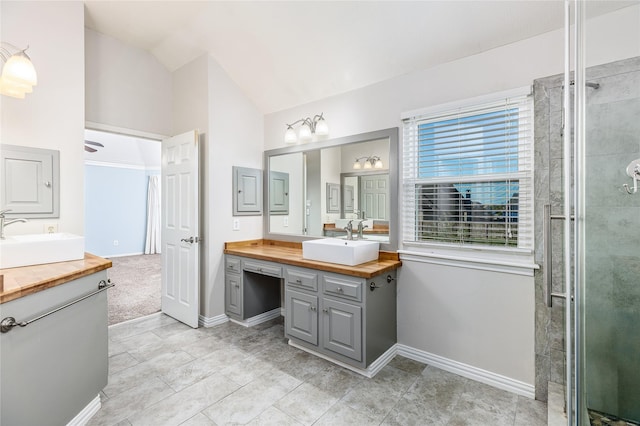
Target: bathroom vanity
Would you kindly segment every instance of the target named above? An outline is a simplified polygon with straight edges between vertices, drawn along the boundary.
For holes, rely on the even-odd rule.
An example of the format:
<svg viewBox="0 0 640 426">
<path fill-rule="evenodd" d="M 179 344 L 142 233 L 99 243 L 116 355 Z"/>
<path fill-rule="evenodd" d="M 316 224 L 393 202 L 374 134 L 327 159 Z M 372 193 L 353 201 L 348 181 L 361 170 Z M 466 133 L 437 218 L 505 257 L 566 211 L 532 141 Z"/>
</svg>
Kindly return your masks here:
<svg viewBox="0 0 640 426">
<path fill-rule="evenodd" d="M 84 424 L 100 407 L 99 392 L 106 386 L 108 373 L 107 298 L 108 279 L 106 269 L 111 267 L 111 261 L 86 253 L 84 259 L 71 261 L 4 269 L 0 269 L 0 318 L 3 326 L 0 335 L 0 368 L 1 410 L 0 425 L 34 424 L 67 424 L 73 420 L 77 424 Z"/>
<path fill-rule="evenodd" d="M 285 334 L 291 345 L 327 359 L 370 377 L 374 375 L 391 357 L 396 340 L 396 270 L 402 265 L 396 253 L 381 252 L 378 260 L 353 266 L 307 260 L 302 257 L 301 243 L 267 240 L 225 243 L 225 306 L 227 315 L 239 323 L 250 326 L 281 315 L 285 316 Z"/>
</svg>

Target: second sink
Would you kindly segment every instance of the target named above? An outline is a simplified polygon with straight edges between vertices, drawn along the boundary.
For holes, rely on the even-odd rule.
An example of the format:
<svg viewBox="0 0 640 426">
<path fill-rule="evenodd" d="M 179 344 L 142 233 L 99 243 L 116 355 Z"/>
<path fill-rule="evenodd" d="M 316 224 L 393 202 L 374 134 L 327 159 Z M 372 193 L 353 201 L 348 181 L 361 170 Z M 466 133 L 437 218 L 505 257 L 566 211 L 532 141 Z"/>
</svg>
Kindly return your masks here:
<svg viewBox="0 0 640 426">
<path fill-rule="evenodd" d="M 379 246 L 379 242 L 375 241 L 351 240 L 347 240 L 332 238 L 312 240 L 303 242 L 303 258 L 306 259 L 339 264 L 352 266 L 378 259 Z"/>
</svg>

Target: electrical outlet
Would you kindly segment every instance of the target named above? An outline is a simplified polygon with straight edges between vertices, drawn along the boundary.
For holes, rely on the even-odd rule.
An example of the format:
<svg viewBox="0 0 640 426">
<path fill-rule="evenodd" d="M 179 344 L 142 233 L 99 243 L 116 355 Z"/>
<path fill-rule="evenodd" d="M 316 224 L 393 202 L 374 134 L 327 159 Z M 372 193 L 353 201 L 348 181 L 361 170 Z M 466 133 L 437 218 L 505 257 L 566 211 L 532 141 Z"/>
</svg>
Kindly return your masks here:
<svg viewBox="0 0 640 426">
<path fill-rule="evenodd" d="M 240 230 L 240 224 L 239 219 L 235 218 L 233 220 L 233 230 L 236 231 Z"/>
<path fill-rule="evenodd" d="M 49 234 L 58 232 L 58 224 L 56 223 L 48 223 L 44 224 L 44 233 L 49 233 Z"/>
<path fill-rule="evenodd" d="M 286 215 L 284 218 L 283 216 L 283 225 L 284 227 L 288 227 L 289 225 L 289 219 Z"/>
<path fill-rule="evenodd" d="M 113 243 L 114 246 L 118 246 L 119 245 L 119 241 L 118 240 L 114 240 Z"/>
</svg>

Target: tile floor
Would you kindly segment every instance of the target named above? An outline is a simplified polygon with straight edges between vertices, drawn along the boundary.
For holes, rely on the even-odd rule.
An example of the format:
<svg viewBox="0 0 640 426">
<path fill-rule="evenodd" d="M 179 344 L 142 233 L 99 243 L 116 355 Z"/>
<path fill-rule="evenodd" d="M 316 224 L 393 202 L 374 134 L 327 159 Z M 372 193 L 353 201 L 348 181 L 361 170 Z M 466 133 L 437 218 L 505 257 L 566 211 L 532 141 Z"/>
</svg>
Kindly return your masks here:
<svg viewBox="0 0 640 426">
<path fill-rule="evenodd" d="M 164 315 L 153 315 L 140 320 L 111 326 L 109 330 L 109 382 L 102 394 L 102 409 L 90 420 L 89 425 L 182 425 L 187 426 L 240 424 L 265 425 L 546 425 L 546 404 L 507 392 L 398 356 L 371 380 L 289 346 L 284 338 L 282 320 L 276 320 L 251 328 L 246 328 L 230 322 L 216 327 L 192 329 Z"/>
</svg>

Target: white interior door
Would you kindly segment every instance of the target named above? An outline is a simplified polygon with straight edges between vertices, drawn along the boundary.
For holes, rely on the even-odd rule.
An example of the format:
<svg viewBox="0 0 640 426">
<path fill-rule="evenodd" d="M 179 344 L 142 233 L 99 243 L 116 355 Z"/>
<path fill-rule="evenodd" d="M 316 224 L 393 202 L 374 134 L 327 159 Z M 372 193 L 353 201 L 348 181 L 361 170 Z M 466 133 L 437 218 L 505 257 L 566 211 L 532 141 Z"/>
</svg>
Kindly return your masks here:
<svg viewBox="0 0 640 426">
<path fill-rule="evenodd" d="M 194 328 L 198 328 L 200 279 L 199 270 L 199 154 L 198 135 L 196 131 L 191 131 L 162 141 L 162 198 L 162 289 L 161 306 L 164 313 Z"/>
</svg>

